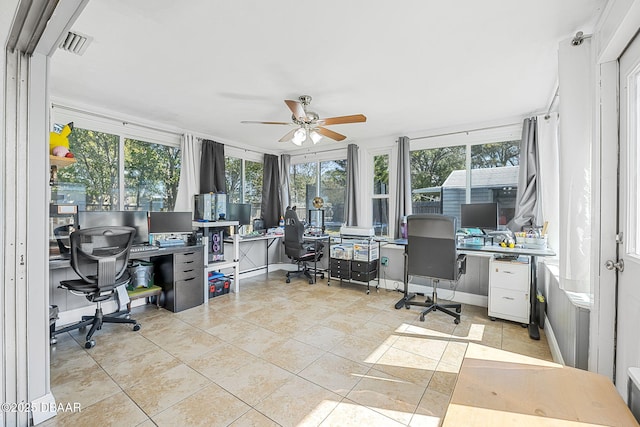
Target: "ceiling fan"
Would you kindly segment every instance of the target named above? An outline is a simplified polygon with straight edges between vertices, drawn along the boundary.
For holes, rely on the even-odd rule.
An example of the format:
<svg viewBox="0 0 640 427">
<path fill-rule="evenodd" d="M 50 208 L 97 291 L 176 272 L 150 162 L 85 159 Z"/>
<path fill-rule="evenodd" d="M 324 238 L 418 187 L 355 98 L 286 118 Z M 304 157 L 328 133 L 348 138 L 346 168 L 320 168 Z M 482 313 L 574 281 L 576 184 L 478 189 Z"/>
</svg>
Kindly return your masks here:
<svg viewBox="0 0 640 427">
<path fill-rule="evenodd" d="M 307 109 L 312 99 L 311 96 L 303 95 L 296 100 L 285 100 L 284 102 L 292 112 L 292 123 L 288 122 L 260 121 L 243 121 L 240 123 L 265 124 L 290 125 L 297 126 L 281 138 L 279 142 L 286 142 L 290 141 L 296 145 L 301 146 L 303 142 L 310 139 L 315 145 L 323 136 L 338 141 L 344 140 L 346 136 L 329 129 L 323 126 L 330 125 L 366 122 L 366 117 L 361 114 L 334 117 L 321 119 L 317 113 Z"/>
</svg>

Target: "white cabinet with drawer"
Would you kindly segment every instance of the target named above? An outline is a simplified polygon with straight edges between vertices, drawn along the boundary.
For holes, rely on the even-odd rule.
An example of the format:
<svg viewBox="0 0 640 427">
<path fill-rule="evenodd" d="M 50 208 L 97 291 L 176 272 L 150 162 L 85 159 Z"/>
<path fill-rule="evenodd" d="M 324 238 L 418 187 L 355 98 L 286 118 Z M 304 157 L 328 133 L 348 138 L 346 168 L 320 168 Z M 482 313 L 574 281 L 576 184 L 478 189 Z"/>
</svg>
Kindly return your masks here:
<svg viewBox="0 0 640 427">
<path fill-rule="evenodd" d="M 529 261 L 526 257 L 521 257 L 515 261 L 496 258 L 491 258 L 489 265 L 488 315 L 491 319 L 498 318 L 528 324 L 529 322 L 530 306 L 530 268 Z"/>
</svg>

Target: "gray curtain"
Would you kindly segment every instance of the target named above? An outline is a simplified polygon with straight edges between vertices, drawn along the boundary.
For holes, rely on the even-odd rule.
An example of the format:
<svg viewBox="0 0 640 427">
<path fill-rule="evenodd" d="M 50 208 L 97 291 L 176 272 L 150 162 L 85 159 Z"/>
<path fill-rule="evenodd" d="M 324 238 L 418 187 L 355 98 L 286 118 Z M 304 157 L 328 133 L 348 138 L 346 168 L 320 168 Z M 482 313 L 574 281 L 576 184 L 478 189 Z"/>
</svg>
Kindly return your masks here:
<svg viewBox="0 0 640 427">
<path fill-rule="evenodd" d="M 345 222 L 347 226 L 358 226 L 357 212 L 357 208 L 359 188 L 359 173 L 358 150 L 358 146 L 354 144 L 349 144 L 347 154 L 347 175 L 346 192 L 345 215 Z"/>
<path fill-rule="evenodd" d="M 264 223 L 267 228 L 278 226 L 279 219 L 283 212 L 281 208 L 280 197 L 280 182 L 278 160 L 278 156 L 274 155 L 266 154 L 264 156 L 263 181 L 261 210 Z"/>
<path fill-rule="evenodd" d="M 402 218 L 412 214 L 411 180 L 410 159 L 410 139 L 405 136 L 398 138 L 398 157 L 397 180 L 396 215 L 396 221 L 394 235 L 396 239 L 401 238 L 401 226 Z"/>
<path fill-rule="evenodd" d="M 522 138 L 520 148 L 518 185 L 516 199 L 515 213 L 514 217 L 507 227 L 513 231 L 520 231 L 523 226 L 533 226 L 538 225 L 536 221 L 538 212 L 538 181 L 539 171 L 537 117 L 525 118 L 523 124 Z"/>
<path fill-rule="evenodd" d="M 280 190 L 281 204 L 282 212 L 286 212 L 286 207 L 290 206 L 290 173 L 289 175 L 291 155 L 286 154 L 282 154 L 280 157 Z"/>
<path fill-rule="evenodd" d="M 200 169 L 200 193 L 221 192 L 226 192 L 225 167 L 224 145 L 210 140 L 203 140 L 202 143 Z"/>
</svg>

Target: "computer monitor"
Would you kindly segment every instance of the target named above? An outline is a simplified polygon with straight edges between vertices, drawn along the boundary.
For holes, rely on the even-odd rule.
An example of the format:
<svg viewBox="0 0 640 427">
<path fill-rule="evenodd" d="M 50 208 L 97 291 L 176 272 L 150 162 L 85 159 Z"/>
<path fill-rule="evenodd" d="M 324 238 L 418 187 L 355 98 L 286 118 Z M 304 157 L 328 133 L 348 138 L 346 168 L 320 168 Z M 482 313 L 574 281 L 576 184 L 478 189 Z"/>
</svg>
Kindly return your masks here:
<svg viewBox="0 0 640 427">
<path fill-rule="evenodd" d="M 239 203 L 227 203 L 226 219 L 230 221 L 238 221 L 240 226 L 247 225 L 251 224 L 251 204 L 247 203 L 243 204 Z"/>
<path fill-rule="evenodd" d="M 149 233 L 190 233 L 193 231 L 192 222 L 192 212 L 155 212 L 153 211 L 149 213 Z"/>
<path fill-rule="evenodd" d="M 147 211 L 80 211 L 78 214 L 78 228 L 82 229 L 105 226 L 127 226 L 135 228 L 136 232 L 133 243 L 134 245 L 147 244 L 149 240 L 148 215 Z"/>
<path fill-rule="evenodd" d="M 498 204 L 494 202 L 495 203 L 483 203 L 461 204 L 461 228 L 475 228 L 491 230 L 497 230 L 498 226 Z"/>
</svg>

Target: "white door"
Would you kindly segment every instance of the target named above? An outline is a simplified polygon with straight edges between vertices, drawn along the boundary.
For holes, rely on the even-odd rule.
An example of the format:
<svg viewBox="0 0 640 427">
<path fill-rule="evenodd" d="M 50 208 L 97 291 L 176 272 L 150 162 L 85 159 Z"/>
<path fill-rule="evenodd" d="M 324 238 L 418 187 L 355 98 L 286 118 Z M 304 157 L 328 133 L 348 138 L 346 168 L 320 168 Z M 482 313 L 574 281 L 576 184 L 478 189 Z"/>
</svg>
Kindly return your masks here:
<svg viewBox="0 0 640 427">
<path fill-rule="evenodd" d="M 608 260 L 608 267 L 617 272 L 618 285 L 617 294 L 617 335 L 615 375 L 616 386 L 620 394 L 626 397 L 627 391 L 627 369 L 631 366 L 640 366 L 640 226 L 639 222 L 640 198 L 638 193 L 640 180 L 640 153 L 638 149 L 638 140 L 640 133 L 640 37 L 636 38 L 620 58 L 620 127 L 618 229 L 622 240 L 618 247 L 618 259 Z"/>
</svg>

